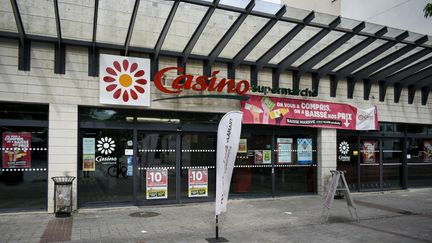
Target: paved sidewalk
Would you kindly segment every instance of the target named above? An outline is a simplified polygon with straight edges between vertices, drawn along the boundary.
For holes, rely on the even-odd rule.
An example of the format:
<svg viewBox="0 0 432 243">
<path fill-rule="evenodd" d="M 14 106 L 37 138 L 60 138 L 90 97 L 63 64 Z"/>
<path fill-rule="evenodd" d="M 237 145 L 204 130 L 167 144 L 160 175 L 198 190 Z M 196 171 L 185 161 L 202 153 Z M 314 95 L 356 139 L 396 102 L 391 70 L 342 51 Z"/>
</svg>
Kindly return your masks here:
<svg viewBox="0 0 432 243">
<path fill-rule="evenodd" d="M 352 195 L 356 201 L 360 222 L 351 219 L 344 200 L 335 200 L 328 223 L 323 223 L 320 217 L 323 200 L 320 196 L 287 197 L 270 199 L 229 200 L 228 212 L 220 218 L 220 236 L 227 238 L 231 242 L 393 242 L 432 242 L 432 188 L 380 193 L 357 193 Z M 42 213 L 0 214 L 0 242 L 206 242 L 205 238 L 214 237 L 214 203 L 209 203 L 163 206 L 131 207 L 100 209 L 82 209 L 69 218 L 56 218 L 50 214 Z M 142 217 L 131 217 L 133 213 Z"/>
</svg>

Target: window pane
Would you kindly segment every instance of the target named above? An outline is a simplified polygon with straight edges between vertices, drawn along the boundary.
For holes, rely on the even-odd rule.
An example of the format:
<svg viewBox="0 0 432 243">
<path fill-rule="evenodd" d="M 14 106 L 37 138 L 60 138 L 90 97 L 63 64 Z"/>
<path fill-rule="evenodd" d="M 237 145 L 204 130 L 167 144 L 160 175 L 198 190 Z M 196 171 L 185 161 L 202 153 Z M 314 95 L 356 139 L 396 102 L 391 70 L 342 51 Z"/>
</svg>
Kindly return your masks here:
<svg viewBox="0 0 432 243">
<path fill-rule="evenodd" d="M 337 170 L 341 171 L 345 171 L 345 177 L 349 186 L 350 190 L 358 190 L 358 177 L 357 170 L 358 158 L 359 154 L 357 140 L 357 136 L 349 135 L 343 135 L 338 132 L 337 151 Z"/>
<path fill-rule="evenodd" d="M 232 183 L 230 189 L 230 194 L 235 195 L 243 195 L 247 196 L 260 195 L 264 195 L 268 196 L 272 194 L 272 187 L 271 166 L 273 158 L 272 157 L 272 140 L 271 129 L 269 133 L 254 133 L 252 129 L 244 128 L 241 135 L 241 139 L 245 145 L 237 155 L 237 160 L 236 160 L 232 178 Z"/>
<path fill-rule="evenodd" d="M 93 36 L 93 29 L 94 9 L 95 1 L 91 0 L 78 1 L 68 0 L 62 0 L 58 1 L 60 21 L 62 29 L 62 37 L 64 38 L 77 39 L 91 41 Z"/>
<path fill-rule="evenodd" d="M 81 129 L 79 139 L 78 181 L 79 193 L 79 204 L 110 202 L 123 202 L 132 201 L 133 183 L 131 169 L 128 165 L 129 156 L 125 150 L 132 149 L 133 144 L 132 139 L 132 132 L 127 130 L 95 129 Z"/>
<path fill-rule="evenodd" d="M 216 182 L 216 155 L 217 139 L 216 134 L 186 134 L 182 136 L 181 172 L 181 197 L 184 199 L 196 199 L 212 200 L 215 198 Z"/>
<path fill-rule="evenodd" d="M 48 105 L 24 104 L 12 103 L 0 102 L 0 119 L 5 119 L 28 120 L 48 120 Z"/>
<path fill-rule="evenodd" d="M 123 45 L 125 43 L 126 37 L 132 14 L 135 1 L 131 0 L 123 1 L 121 5 L 115 0 L 105 0 L 103 1 L 99 1 L 99 5 L 97 25 L 97 29 L 96 40 L 100 42 L 119 44 Z"/>
<path fill-rule="evenodd" d="M 0 165 L 0 209 L 20 208 L 31 209 L 45 209 L 47 204 L 47 188 L 48 166 L 48 128 L 1 127 L 0 130 L 2 141 L 0 151 L 2 151 L 2 162 Z M 17 143 L 13 141 L 21 141 L 21 143 Z"/>
</svg>

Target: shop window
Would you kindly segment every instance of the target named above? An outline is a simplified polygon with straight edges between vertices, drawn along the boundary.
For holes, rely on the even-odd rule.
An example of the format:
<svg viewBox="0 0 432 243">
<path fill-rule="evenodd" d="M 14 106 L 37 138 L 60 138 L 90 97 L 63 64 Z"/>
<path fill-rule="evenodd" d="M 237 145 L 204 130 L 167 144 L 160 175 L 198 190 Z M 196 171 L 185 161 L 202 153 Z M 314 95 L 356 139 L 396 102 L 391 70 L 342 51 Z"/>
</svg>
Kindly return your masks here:
<svg viewBox="0 0 432 243">
<path fill-rule="evenodd" d="M 358 162 L 359 152 L 358 145 L 357 136 L 353 135 L 340 135 L 338 132 L 337 145 L 337 170 L 345 172 L 345 177 L 347 181 L 348 185 L 351 190 L 358 190 L 358 166 L 357 168 Z"/>
<path fill-rule="evenodd" d="M 93 122 L 97 121 L 102 122 L 100 121 L 107 122 L 127 122 L 132 123 L 134 119 L 133 114 L 133 110 L 121 109 L 110 109 L 91 107 L 80 107 L 79 118 L 81 122 Z"/>
<path fill-rule="evenodd" d="M 263 133 L 262 130 L 258 133 L 249 128 L 244 126 L 241 136 L 241 145 L 237 157 L 232 177 L 232 183 L 230 188 L 230 192 L 233 196 L 237 195 L 258 196 L 256 195 L 268 196 L 272 195 L 272 183 L 271 168 L 273 159 L 272 156 L 272 131 L 268 128 L 261 128 L 269 132 Z"/>
<path fill-rule="evenodd" d="M 79 193 L 79 204 L 110 202 L 125 202 L 132 201 L 133 177 L 133 167 L 131 163 L 133 147 L 132 132 L 127 130 L 101 129 L 81 129 L 79 139 L 78 181 Z"/>
<path fill-rule="evenodd" d="M 1 157 L 0 170 L 0 210 L 33 209 L 46 209 L 47 203 L 48 150 L 48 124 L 47 119 L 48 115 L 48 106 L 40 105 L 29 105 L 5 103 L 0 103 L 0 137 L 2 140 L 0 144 Z M 8 119 L 19 120 L 19 126 L 10 126 Z M 9 123 L 9 125 L 3 125 L 2 122 Z M 21 113 L 20 109 L 23 109 Z"/>
<path fill-rule="evenodd" d="M 28 120 L 33 120 L 48 121 L 48 110 L 46 105 L 27 104 L 0 102 L 0 119 Z"/>
<path fill-rule="evenodd" d="M 426 135 L 428 130 L 428 127 L 424 125 L 411 124 L 407 124 L 407 133 L 410 134 L 422 134 Z"/>
<path fill-rule="evenodd" d="M 408 187 L 428 187 L 432 186 L 432 138 L 408 138 L 407 143 L 407 155 L 408 177 Z"/>
</svg>

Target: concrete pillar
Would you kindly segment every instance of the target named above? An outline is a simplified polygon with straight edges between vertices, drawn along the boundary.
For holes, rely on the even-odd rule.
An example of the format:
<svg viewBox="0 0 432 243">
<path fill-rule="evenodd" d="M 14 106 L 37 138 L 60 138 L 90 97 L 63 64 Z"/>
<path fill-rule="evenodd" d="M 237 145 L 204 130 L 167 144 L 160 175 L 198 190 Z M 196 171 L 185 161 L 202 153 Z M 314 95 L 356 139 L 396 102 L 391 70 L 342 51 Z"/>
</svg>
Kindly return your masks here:
<svg viewBox="0 0 432 243">
<path fill-rule="evenodd" d="M 54 212 L 54 183 L 51 178 L 54 176 L 72 176 L 77 177 L 77 165 L 78 123 L 77 125 L 78 117 L 78 105 L 60 104 L 50 104 L 49 109 L 49 138 L 48 147 L 49 151 L 48 156 L 48 212 Z M 75 210 L 77 206 L 77 179 L 75 179 L 73 185 L 73 209 Z"/>
<path fill-rule="evenodd" d="M 322 196 L 325 191 L 326 187 L 331 176 L 330 170 L 336 170 L 337 162 L 337 129 L 318 129 L 317 140 L 318 167 L 318 184 L 317 182 L 318 188 L 318 194 Z"/>
</svg>

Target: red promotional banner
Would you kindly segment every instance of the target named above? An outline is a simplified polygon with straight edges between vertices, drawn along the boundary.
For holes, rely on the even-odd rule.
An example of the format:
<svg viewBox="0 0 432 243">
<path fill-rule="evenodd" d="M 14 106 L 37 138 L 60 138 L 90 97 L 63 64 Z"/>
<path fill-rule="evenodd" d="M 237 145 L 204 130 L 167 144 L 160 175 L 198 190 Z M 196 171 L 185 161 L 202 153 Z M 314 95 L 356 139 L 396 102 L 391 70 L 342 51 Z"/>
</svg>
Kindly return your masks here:
<svg viewBox="0 0 432 243">
<path fill-rule="evenodd" d="M 241 101 L 241 110 L 243 113 L 243 124 L 264 124 L 284 126 L 302 126 L 309 127 L 332 128 L 348 130 L 378 130 L 378 120 L 376 107 L 372 107 L 367 109 L 360 109 L 350 105 L 346 104 L 296 99 L 256 96 L 250 95 L 248 101 Z"/>
<path fill-rule="evenodd" d="M 31 144 L 31 133 L 3 133 L 2 138 L 2 148 L 3 146 L 2 155 L 3 159 L 2 168 L 31 168 L 31 150 L 30 152 Z"/>
</svg>

